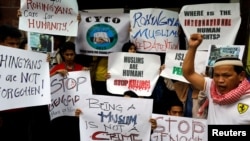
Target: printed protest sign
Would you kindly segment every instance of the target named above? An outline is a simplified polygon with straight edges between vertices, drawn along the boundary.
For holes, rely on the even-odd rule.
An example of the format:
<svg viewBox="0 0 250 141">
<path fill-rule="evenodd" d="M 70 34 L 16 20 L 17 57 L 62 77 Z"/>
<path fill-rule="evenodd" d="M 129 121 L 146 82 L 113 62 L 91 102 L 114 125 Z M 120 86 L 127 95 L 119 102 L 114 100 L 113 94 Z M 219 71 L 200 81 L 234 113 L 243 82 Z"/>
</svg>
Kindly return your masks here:
<svg viewBox="0 0 250 141">
<path fill-rule="evenodd" d="M 82 21 L 79 25 L 79 29 L 77 37 L 75 41 L 76 45 L 76 52 L 79 53 L 94 56 L 108 56 L 108 53 L 121 51 L 123 44 L 129 40 L 129 15 L 126 13 L 111 14 L 109 13 L 94 13 L 80 12 Z"/>
<path fill-rule="evenodd" d="M 134 91 L 137 95 L 142 96 L 149 96 L 151 95 L 154 88 L 159 77 L 159 71 L 161 63 L 160 58 L 160 56 L 154 54 L 134 53 L 120 52 L 117 52 L 109 54 L 108 61 L 108 72 L 109 72 L 111 76 L 106 82 L 107 86 L 107 90 L 111 93 L 116 94 L 120 94 L 122 95 L 125 91 L 130 90 Z"/>
</svg>

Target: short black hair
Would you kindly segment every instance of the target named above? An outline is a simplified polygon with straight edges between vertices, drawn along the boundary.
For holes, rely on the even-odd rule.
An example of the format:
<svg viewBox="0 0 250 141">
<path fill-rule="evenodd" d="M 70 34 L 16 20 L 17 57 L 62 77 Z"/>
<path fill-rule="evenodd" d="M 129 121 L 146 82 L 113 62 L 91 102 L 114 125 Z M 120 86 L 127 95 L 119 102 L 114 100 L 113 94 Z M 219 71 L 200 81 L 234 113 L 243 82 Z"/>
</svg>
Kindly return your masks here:
<svg viewBox="0 0 250 141">
<path fill-rule="evenodd" d="M 20 39 L 22 36 L 22 35 L 21 31 L 17 28 L 13 26 L 9 25 L 1 25 L 0 28 L 0 42 L 3 42 L 7 37 L 16 38 Z"/>
<path fill-rule="evenodd" d="M 54 39 L 56 38 L 57 39 L 61 41 L 61 42 L 65 42 L 67 40 L 66 36 L 58 35 L 53 35 Z"/>
<path fill-rule="evenodd" d="M 138 98 L 139 96 L 133 91 L 129 90 L 124 92 L 124 96 L 129 96 L 134 98 Z"/>
<path fill-rule="evenodd" d="M 64 54 L 67 50 L 71 50 L 75 52 L 75 43 L 71 41 L 66 41 L 68 42 L 63 43 L 61 47 L 59 53 L 60 51 L 61 58 L 62 56 L 63 61 L 65 61 L 63 56 L 63 52 Z"/>
<path fill-rule="evenodd" d="M 58 35 L 53 35 L 54 41 L 57 40 L 61 43 L 59 46 L 59 47 L 64 43 L 67 41 L 67 37 L 66 36 Z"/>
<path fill-rule="evenodd" d="M 127 42 L 124 44 L 123 43 L 122 52 L 128 52 L 128 50 L 129 50 L 131 46 L 135 46 L 136 48 L 135 44 L 129 41 Z"/>
<path fill-rule="evenodd" d="M 68 41 L 66 42 L 65 42 L 62 46 L 60 50 L 62 54 L 63 53 L 67 51 L 65 50 L 73 50 L 75 53 L 75 44 L 73 42 L 69 41 Z"/>
<path fill-rule="evenodd" d="M 27 38 L 25 38 L 20 42 L 19 47 L 21 49 L 25 49 L 26 44 L 28 43 Z"/>
<path fill-rule="evenodd" d="M 180 98 L 175 98 L 170 101 L 169 102 L 167 107 L 167 111 L 170 111 L 173 106 L 178 106 L 184 108 L 184 104 L 178 99 Z"/>
</svg>

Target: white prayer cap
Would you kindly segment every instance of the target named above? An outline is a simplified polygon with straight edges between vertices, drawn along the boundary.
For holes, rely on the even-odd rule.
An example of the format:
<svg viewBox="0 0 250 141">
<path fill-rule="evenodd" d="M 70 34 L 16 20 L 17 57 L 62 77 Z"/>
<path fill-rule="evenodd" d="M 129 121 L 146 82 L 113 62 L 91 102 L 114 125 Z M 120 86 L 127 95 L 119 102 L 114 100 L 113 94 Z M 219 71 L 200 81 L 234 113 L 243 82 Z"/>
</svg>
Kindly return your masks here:
<svg viewBox="0 0 250 141">
<path fill-rule="evenodd" d="M 243 63 L 242 62 L 239 58 L 231 57 L 225 57 L 217 59 L 213 66 L 214 67 L 225 65 L 228 65 L 239 66 L 243 67 Z"/>
</svg>

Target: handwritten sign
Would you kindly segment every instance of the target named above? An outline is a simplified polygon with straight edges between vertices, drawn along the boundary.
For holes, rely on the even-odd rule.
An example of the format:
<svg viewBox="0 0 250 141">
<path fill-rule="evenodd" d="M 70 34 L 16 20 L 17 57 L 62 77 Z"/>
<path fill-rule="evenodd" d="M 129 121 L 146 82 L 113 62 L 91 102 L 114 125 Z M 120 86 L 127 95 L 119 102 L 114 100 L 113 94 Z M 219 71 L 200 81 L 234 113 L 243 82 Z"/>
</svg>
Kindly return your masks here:
<svg viewBox="0 0 250 141">
<path fill-rule="evenodd" d="M 111 77 L 106 81 L 107 85 L 107 90 L 112 93 L 115 94 L 123 94 L 126 90 L 131 90 L 137 93 L 138 96 L 149 96 L 151 95 L 154 88 L 159 77 L 159 71 L 161 63 L 160 58 L 160 56 L 153 54 L 134 53 L 120 52 L 117 52 L 109 54 L 108 61 L 108 72 L 110 73 Z"/>
<path fill-rule="evenodd" d="M 109 53 L 113 52 L 117 52 L 121 51 L 123 44 L 129 40 L 129 15 L 125 13 L 114 14 L 106 13 L 92 13 L 80 12 L 82 21 L 79 25 L 79 31 L 76 40 L 75 39 L 76 45 L 76 52 L 78 53 L 95 56 L 108 56 Z"/>
<path fill-rule="evenodd" d="M 189 83 L 183 76 L 182 70 L 182 66 L 185 55 L 187 51 L 188 50 L 168 50 L 166 51 L 165 62 L 165 68 L 161 73 L 160 75 L 164 77 L 172 79 L 177 80 L 184 82 Z M 196 52 L 195 61 L 195 71 L 201 74 L 201 73 L 205 74 L 206 70 L 206 65 L 208 53 L 207 51 L 198 51 Z"/>
<path fill-rule="evenodd" d="M 147 9 L 142 9 L 130 10 L 130 19 L 131 25 L 130 40 L 137 46 L 137 50 L 140 52 L 160 52 L 165 53 L 166 49 L 179 49 L 179 42 L 178 31 L 179 27 L 178 12 L 168 10 L 164 9 L 150 8 L 145 8 Z"/>
<path fill-rule="evenodd" d="M 62 77 L 62 76 L 58 74 L 52 77 L 51 80 L 51 103 L 49 106 L 50 116 L 51 120 L 52 120 L 57 117 L 66 115 L 69 116 L 75 116 L 75 111 L 78 106 L 79 108 L 79 103 L 83 103 L 82 96 L 85 95 L 90 95 L 92 94 L 92 90 L 90 76 L 90 72 L 88 71 L 75 71 L 73 72 L 69 72 L 69 75 L 66 77 Z"/>
<path fill-rule="evenodd" d="M 157 127 L 153 132 L 151 136 L 151 141 L 199 141 L 207 141 L 207 121 L 204 119 L 200 119 L 183 117 L 164 115 L 156 114 L 152 114 L 152 118 L 156 119 L 157 123 Z"/>
<path fill-rule="evenodd" d="M 21 4 L 20 8 L 22 15 L 19 19 L 19 29 L 27 31 L 34 32 L 49 34 L 68 36 L 75 36 L 77 35 L 78 25 L 77 14 L 78 16 L 78 5 L 76 0 L 42 0 L 44 1 L 38 0 L 21 0 Z"/>
<path fill-rule="evenodd" d="M 148 141 L 150 138 L 151 125 L 149 121 L 151 117 L 152 110 L 152 106 L 153 102 L 152 99 L 132 98 L 118 97 L 112 96 L 90 95 L 84 95 L 84 101 L 81 109 L 84 113 L 80 115 L 80 135 L 82 141 L 104 140 L 113 141 L 136 141 L 134 140 L 141 141 Z"/>
<path fill-rule="evenodd" d="M 47 56 L 46 54 L 17 49 L 4 46 L 0 46 L 1 51 L 0 56 L 0 73 L 1 71 L 0 78 L 0 110 L 4 110 L 16 108 L 33 106 L 40 105 L 45 105 L 50 103 L 50 89 L 49 80 L 50 82 L 49 73 L 49 65 L 46 60 Z"/>
<path fill-rule="evenodd" d="M 195 33 L 199 33 L 203 34 L 203 41 L 199 47 L 198 50 L 208 50 L 208 45 L 213 44 L 234 44 L 235 39 L 239 29 L 241 22 L 240 10 L 240 6 L 239 3 L 224 3 L 226 4 L 218 3 L 210 3 L 208 4 L 201 4 L 189 5 L 183 6 L 179 14 L 179 17 L 180 23 L 187 38 L 189 38 L 191 34 Z"/>
</svg>

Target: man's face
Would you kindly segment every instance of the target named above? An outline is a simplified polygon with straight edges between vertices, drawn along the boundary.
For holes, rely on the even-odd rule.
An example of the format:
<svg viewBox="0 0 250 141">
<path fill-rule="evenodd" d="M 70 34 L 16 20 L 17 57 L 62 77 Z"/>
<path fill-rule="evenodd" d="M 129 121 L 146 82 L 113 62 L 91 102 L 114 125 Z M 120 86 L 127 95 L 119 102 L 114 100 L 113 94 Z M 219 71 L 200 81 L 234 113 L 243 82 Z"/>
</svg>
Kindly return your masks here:
<svg viewBox="0 0 250 141">
<path fill-rule="evenodd" d="M 2 42 L 0 42 L 0 44 L 6 46 L 14 48 L 18 48 L 20 43 L 20 39 L 18 38 L 14 38 L 8 37 Z"/>
<path fill-rule="evenodd" d="M 179 106 L 172 106 L 170 110 L 169 112 L 168 110 L 168 115 L 175 116 L 183 116 L 183 108 Z"/>
<path fill-rule="evenodd" d="M 214 68 L 213 80 L 214 80 L 216 87 L 219 92 L 219 93 L 223 94 L 227 93 L 232 90 L 236 88 L 245 77 L 244 76 L 244 72 L 242 72 L 239 74 L 236 73 L 234 69 L 234 66 L 230 65 L 224 65 L 222 66 L 218 66 Z"/>
</svg>

